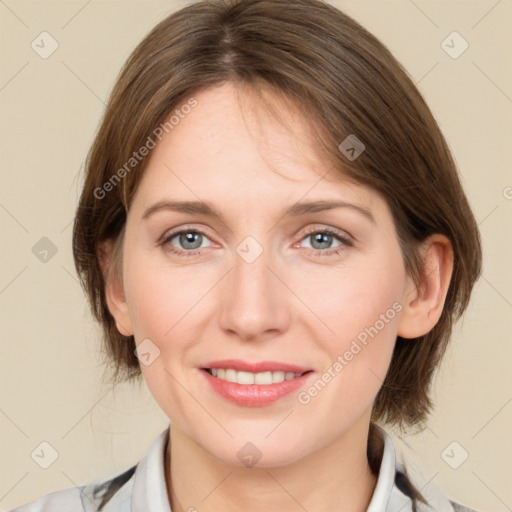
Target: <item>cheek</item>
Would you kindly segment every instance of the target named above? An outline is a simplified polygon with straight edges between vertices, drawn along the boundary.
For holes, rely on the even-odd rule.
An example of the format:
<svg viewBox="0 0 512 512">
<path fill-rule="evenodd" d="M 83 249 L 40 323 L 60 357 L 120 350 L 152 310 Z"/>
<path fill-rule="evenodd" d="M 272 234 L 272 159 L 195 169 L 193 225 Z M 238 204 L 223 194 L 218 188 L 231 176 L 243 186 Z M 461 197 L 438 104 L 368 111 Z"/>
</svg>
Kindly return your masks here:
<svg viewBox="0 0 512 512">
<path fill-rule="evenodd" d="M 154 339 L 155 343 L 160 344 L 172 336 L 173 332 L 182 329 L 187 324 L 189 312 L 192 312 L 204 295 L 206 288 L 201 276 L 193 273 L 185 268 L 181 269 L 162 262 L 160 257 L 156 263 L 141 251 L 134 251 L 125 264 L 125 289 L 136 340 L 147 338 Z"/>
<path fill-rule="evenodd" d="M 360 268 L 352 268 L 313 277 L 302 283 L 297 294 L 302 297 L 316 317 L 322 320 L 325 327 L 324 331 L 331 335 L 324 337 L 335 346 L 344 346 L 346 342 L 356 338 L 360 333 L 364 340 L 364 333 L 374 325 L 378 331 L 388 331 L 397 321 L 396 303 L 402 298 L 403 280 L 401 276 L 390 268 L 386 269 L 370 263 Z"/>
<path fill-rule="evenodd" d="M 185 268 L 180 269 L 160 261 L 156 263 L 141 250 L 134 249 L 125 260 L 125 291 L 137 346 L 149 339 L 153 343 L 147 345 L 151 354 L 158 354 L 148 365 L 144 364 L 142 358 L 140 365 L 144 380 L 152 395 L 169 418 L 178 420 L 188 415 L 190 410 L 195 411 L 194 405 L 188 402 L 188 396 L 176 382 L 185 383 L 188 377 L 187 370 L 189 365 L 186 359 L 190 348 L 198 338 L 194 333 L 194 329 L 202 312 L 200 302 L 208 288 L 200 275 L 194 274 Z"/>
<path fill-rule="evenodd" d="M 386 260 L 382 255 L 365 261 L 362 264 L 331 273 L 328 279 L 317 275 L 318 279 L 308 280 L 308 285 L 315 281 L 315 288 L 302 288 L 304 300 L 315 314 L 323 321 L 322 333 L 328 334 L 316 337 L 316 343 L 328 355 L 324 369 L 337 376 L 331 380 L 337 382 L 330 388 L 345 397 L 344 403 L 360 401 L 367 402 L 378 391 L 388 369 L 396 339 L 398 318 L 402 307 L 401 301 L 405 277 L 399 259 L 393 258 L 394 254 L 390 254 Z"/>
</svg>

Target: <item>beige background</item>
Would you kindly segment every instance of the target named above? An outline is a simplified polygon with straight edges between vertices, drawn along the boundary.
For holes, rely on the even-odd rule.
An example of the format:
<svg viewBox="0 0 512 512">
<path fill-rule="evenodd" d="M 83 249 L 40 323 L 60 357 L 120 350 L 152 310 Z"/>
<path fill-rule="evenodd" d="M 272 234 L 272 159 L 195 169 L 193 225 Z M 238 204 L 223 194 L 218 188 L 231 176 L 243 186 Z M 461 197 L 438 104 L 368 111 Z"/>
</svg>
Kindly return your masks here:
<svg viewBox="0 0 512 512">
<path fill-rule="evenodd" d="M 136 463 L 168 422 L 145 387 L 123 386 L 114 391 L 100 383 L 98 330 L 91 321 L 74 270 L 71 249 L 71 224 L 81 182 L 79 173 L 118 70 L 136 44 L 160 19 L 186 2 L 128 1 L 30 2 L 0 1 L 1 73 L 0 77 L 1 161 L 0 220 L 3 237 L 0 273 L 0 307 L 2 320 L 0 422 L 0 509 L 5 510 L 48 492 L 116 474 Z M 512 68 L 510 59 L 512 15 L 512 1 L 399 1 L 332 1 L 374 33 L 394 52 L 418 85 L 437 118 L 459 165 L 463 184 L 480 225 L 484 246 L 484 274 L 476 287 L 464 321 L 457 326 L 452 345 L 435 385 L 436 410 L 426 431 L 401 441 L 410 463 L 420 468 L 427 486 L 436 485 L 463 502 L 486 511 L 504 511 L 512 508 L 511 464 L 512 388 L 511 384 L 512 294 L 512 231 L 510 224 L 512 210 L 511 135 L 512 115 Z M 29 455 L 45 440 L 58 451 L 58 459 L 47 469 L 40 468 Z M 42 31 L 48 31 L 60 46 L 48 59 L 42 59 L 30 46 Z M 469 43 L 469 48 L 455 60 L 441 48 L 441 42 L 455 30 Z M 42 237 L 48 237 L 59 251 L 44 264 L 31 251 Z M 452 469 L 440 455 L 452 441 L 459 443 L 453 453 L 456 459 L 466 450 L 470 457 L 457 469 Z"/>
</svg>

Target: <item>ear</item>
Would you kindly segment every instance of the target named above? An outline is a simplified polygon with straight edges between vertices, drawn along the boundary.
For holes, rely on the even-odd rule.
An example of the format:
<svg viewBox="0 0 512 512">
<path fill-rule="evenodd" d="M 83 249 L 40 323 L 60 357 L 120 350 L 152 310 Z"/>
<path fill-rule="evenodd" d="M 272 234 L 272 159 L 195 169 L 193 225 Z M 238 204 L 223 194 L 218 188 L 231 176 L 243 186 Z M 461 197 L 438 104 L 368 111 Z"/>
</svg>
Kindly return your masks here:
<svg viewBox="0 0 512 512">
<path fill-rule="evenodd" d="M 119 259 L 121 258 L 121 249 L 116 243 L 111 240 L 107 240 L 100 245 L 98 252 L 100 263 L 105 284 L 105 295 L 108 308 L 116 323 L 117 330 L 124 336 L 129 336 L 133 335 L 133 330 L 122 282 L 122 265 Z M 122 239 L 117 242 L 122 245 Z"/>
<path fill-rule="evenodd" d="M 434 234 L 423 242 L 421 250 L 425 261 L 420 285 L 416 286 L 408 276 L 408 284 L 405 291 L 402 303 L 403 307 L 398 324 L 398 336 L 405 338 L 416 338 L 427 334 L 437 323 L 442 313 L 453 270 L 453 249 L 448 238 L 440 234 Z"/>
</svg>

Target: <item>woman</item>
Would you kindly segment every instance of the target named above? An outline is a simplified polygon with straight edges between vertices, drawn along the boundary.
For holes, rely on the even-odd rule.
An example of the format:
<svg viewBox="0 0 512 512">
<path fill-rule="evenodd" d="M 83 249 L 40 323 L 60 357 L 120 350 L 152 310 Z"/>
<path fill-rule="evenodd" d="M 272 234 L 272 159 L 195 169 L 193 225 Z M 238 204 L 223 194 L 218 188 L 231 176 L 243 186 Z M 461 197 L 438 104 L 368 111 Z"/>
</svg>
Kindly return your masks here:
<svg viewBox="0 0 512 512">
<path fill-rule="evenodd" d="M 118 78 L 87 161 L 85 182 L 75 219 L 73 241 L 75 264 L 95 315 L 103 327 L 106 352 L 115 369 L 113 381 L 142 378 L 171 423 L 141 462 L 112 479 L 54 492 L 15 510 L 124 511 L 306 510 L 311 511 L 471 511 L 445 496 L 418 490 L 396 457 L 393 444 L 382 425 L 409 427 L 423 425 L 432 406 L 428 388 L 450 338 L 453 323 L 463 314 L 481 270 L 481 245 L 477 226 L 443 135 L 418 90 L 388 50 L 355 21 L 328 4 L 314 0 L 212 0 L 193 4 L 164 19 L 135 49 Z"/>
</svg>

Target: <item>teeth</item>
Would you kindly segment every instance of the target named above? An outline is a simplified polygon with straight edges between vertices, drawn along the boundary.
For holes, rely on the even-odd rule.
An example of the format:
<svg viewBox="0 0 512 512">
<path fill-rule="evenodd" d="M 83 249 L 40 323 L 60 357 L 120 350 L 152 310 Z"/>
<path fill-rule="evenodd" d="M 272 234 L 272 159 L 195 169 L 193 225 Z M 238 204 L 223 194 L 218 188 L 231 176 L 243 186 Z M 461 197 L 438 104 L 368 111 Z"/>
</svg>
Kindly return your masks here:
<svg viewBox="0 0 512 512">
<path fill-rule="evenodd" d="M 284 379 L 284 372 L 273 372 L 267 371 L 269 372 L 264 372 L 258 373 L 254 375 L 254 383 L 261 385 L 266 385 L 270 384 L 274 382 L 282 382 Z M 275 381 L 272 379 L 276 379 Z"/>
<path fill-rule="evenodd" d="M 256 373 L 241 371 L 237 371 L 233 369 L 222 369 L 210 369 L 212 375 L 222 380 L 233 382 L 244 385 L 255 384 L 262 385 L 266 385 L 283 382 L 285 380 L 290 380 L 294 378 L 299 377 L 301 373 L 278 371 L 272 372 L 271 371 Z"/>
<path fill-rule="evenodd" d="M 227 380 L 229 382 L 237 382 L 237 373 L 236 371 L 232 369 L 229 369 L 225 371 L 225 380 Z"/>
<path fill-rule="evenodd" d="M 237 372 L 237 382 L 240 384 L 254 384 L 255 382 L 255 374 L 248 372 L 241 371 Z"/>
</svg>

